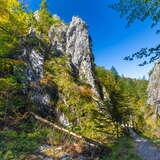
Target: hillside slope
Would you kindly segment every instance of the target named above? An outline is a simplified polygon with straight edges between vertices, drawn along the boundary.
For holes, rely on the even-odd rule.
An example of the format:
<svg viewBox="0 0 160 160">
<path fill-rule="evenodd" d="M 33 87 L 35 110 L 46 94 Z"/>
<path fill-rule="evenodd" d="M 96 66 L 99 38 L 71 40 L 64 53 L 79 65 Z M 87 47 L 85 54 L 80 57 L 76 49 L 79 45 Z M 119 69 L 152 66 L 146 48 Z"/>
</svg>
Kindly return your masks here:
<svg viewBox="0 0 160 160">
<path fill-rule="evenodd" d="M 92 44 L 87 25 L 80 17 L 73 17 L 70 23 L 66 24 L 57 16 L 52 16 L 49 12 L 45 3 L 41 3 L 41 8 L 37 11 L 33 13 L 28 13 L 23 6 L 16 0 L 2 0 L 0 14 L 0 83 L 0 159 L 7 160 L 11 159 L 18 160 L 54 158 L 61 159 L 69 157 L 89 159 L 100 159 L 105 155 L 111 159 L 110 156 L 117 157 L 122 158 L 118 155 L 125 153 L 124 157 L 137 157 L 131 143 L 123 140 L 128 139 L 126 131 L 126 126 L 132 126 L 138 131 L 143 134 L 147 131 L 146 135 L 151 137 L 158 136 L 157 132 L 157 124 L 150 118 L 154 111 L 146 104 L 147 96 L 146 90 L 148 83 L 146 80 L 137 80 L 120 76 L 116 70 L 106 70 L 105 68 L 96 66 L 94 62 L 94 57 L 92 49 Z M 121 142 L 129 146 L 127 149 Z M 116 147 L 116 154 L 113 153 Z M 153 129 L 153 134 L 150 133 Z"/>
</svg>

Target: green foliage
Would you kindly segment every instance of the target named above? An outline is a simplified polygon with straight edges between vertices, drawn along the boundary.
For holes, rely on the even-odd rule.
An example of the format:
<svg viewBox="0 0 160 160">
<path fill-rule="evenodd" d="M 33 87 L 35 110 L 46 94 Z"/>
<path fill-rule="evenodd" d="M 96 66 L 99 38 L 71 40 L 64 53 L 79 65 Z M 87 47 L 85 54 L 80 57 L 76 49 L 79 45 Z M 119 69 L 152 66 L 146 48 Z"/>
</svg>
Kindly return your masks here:
<svg viewBox="0 0 160 160">
<path fill-rule="evenodd" d="M 132 107 L 132 114 L 130 116 L 130 123 L 136 128 L 142 131 L 143 129 L 144 131 L 145 122 L 146 122 L 144 117 L 148 110 L 148 105 L 146 104 L 147 98 L 147 89 L 148 81 L 144 80 L 139 80 L 128 78 L 121 78 L 120 83 L 121 83 L 121 87 L 125 95 L 128 97 L 129 101 L 128 105 L 131 109 Z"/>
<path fill-rule="evenodd" d="M 114 88 L 116 84 L 115 78 L 114 77 L 111 71 L 106 70 L 104 67 L 96 67 L 96 74 L 100 81 L 102 82 L 106 89 L 109 95 L 111 94 L 112 90 L 114 90 Z"/>
<path fill-rule="evenodd" d="M 29 30 L 31 27 L 35 29 L 36 29 L 37 34 L 39 34 L 43 40 L 47 40 L 48 42 L 48 32 L 51 26 L 54 25 L 59 25 L 63 22 L 56 16 L 52 16 L 48 10 L 47 5 L 45 1 L 42 1 L 41 5 L 41 9 L 37 12 L 37 17 L 39 18 L 35 18 L 36 16 L 32 13 L 27 12 L 23 6 L 22 5 L 18 0 L 0 0 L 0 51 L 0 56 L 2 57 L 6 57 L 17 54 L 21 51 L 22 41 L 23 43 L 22 38 L 26 37 L 28 34 Z"/>
<path fill-rule="evenodd" d="M 47 50 L 44 65 L 44 76 L 39 82 L 31 83 L 29 87 L 37 85 L 41 86 L 43 91 L 50 95 L 52 107 L 55 107 L 58 111 L 63 112 L 72 124 L 67 128 L 73 131 L 89 138 L 95 139 L 104 143 L 111 141 L 123 134 L 123 130 L 122 125 L 132 123 L 136 129 L 143 130 L 147 123 L 145 120 L 147 107 L 145 103 L 146 99 L 146 94 L 147 80 L 135 80 L 118 76 L 118 73 L 113 66 L 110 72 L 102 67 L 96 67 L 96 73 L 98 78 L 108 93 L 109 100 L 105 100 L 104 105 L 98 104 L 94 101 L 95 94 L 91 86 L 80 81 L 77 77 L 73 77 L 72 69 L 70 65 L 70 57 L 66 56 L 59 56 L 49 55 L 51 51 L 47 48 L 49 40 L 48 33 L 51 26 L 60 27 L 63 22 L 57 17 L 50 14 L 47 8 L 46 0 L 42 0 L 41 7 L 35 16 L 31 13 L 27 13 L 22 5 L 16 0 L 0 0 L 0 58 L 0 123 L 2 123 L 0 134 L 0 155 L 4 160 L 13 159 L 24 159 L 29 154 L 34 152 L 43 141 L 48 142 L 47 137 L 52 133 L 51 130 L 44 130 L 35 124 L 35 121 L 26 122 L 22 122 L 20 118 L 25 119 L 22 115 L 31 109 L 31 105 L 24 93 L 28 88 L 25 75 L 26 71 L 26 64 L 22 61 L 13 59 L 10 57 L 16 57 L 21 48 L 22 41 L 25 40 L 25 44 L 28 46 L 37 47 L 36 49 L 42 51 Z M 120 154 L 125 153 L 124 159 L 128 159 L 137 158 L 132 151 L 130 140 L 126 139 L 124 144 L 124 139 L 120 139 L 118 143 L 114 144 L 118 147 L 112 146 L 113 150 L 111 157 L 113 160 L 118 159 Z M 37 38 L 34 38 L 27 35 L 30 27 L 36 30 Z M 56 137 L 52 137 L 52 141 L 60 138 L 61 135 L 57 133 Z M 126 151 L 125 145 L 128 149 Z M 147 120 L 150 121 L 149 117 Z"/>
<path fill-rule="evenodd" d="M 0 56 L 6 56 L 12 54 L 13 54 L 19 50 L 20 46 L 20 38 L 26 35 L 28 32 L 30 25 L 31 14 L 24 11 L 21 5 L 18 1 L 19 0 L 0 0 L 0 41 Z"/>
<path fill-rule="evenodd" d="M 46 0 L 42 0 L 40 6 L 41 11 L 43 9 L 47 10 L 47 4 Z"/>
<path fill-rule="evenodd" d="M 121 16 L 125 16 L 127 19 L 129 24 L 133 23 L 134 21 L 138 19 L 138 20 L 143 21 L 147 19 L 148 17 L 152 19 L 152 26 L 153 26 L 157 25 L 160 19 L 158 10 L 159 12 L 160 1 L 158 0 L 138 0 L 140 1 L 134 0 L 120 0 L 111 6 L 111 7 L 120 12 Z"/>
<path fill-rule="evenodd" d="M 6 76 L 10 74 L 14 74 L 16 68 L 19 68 L 24 65 L 23 61 L 17 60 L 6 58 L 0 58 L 0 65 L 1 63 L 0 68 L 0 77 L 2 77 Z"/>
<path fill-rule="evenodd" d="M 97 67 L 96 70 L 97 76 L 100 80 L 103 85 L 105 86 L 107 93 L 109 93 L 110 103 L 106 102 L 104 105 L 104 107 L 106 111 L 106 115 L 108 114 L 110 115 L 113 122 L 115 122 L 115 128 L 120 129 L 121 124 L 129 125 L 129 124 L 133 126 L 138 130 L 142 131 L 146 130 L 147 124 L 148 123 L 146 117 L 150 115 L 148 115 L 150 109 L 148 105 L 146 104 L 147 98 L 147 88 L 148 82 L 145 80 L 138 80 L 129 78 L 121 77 L 116 77 L 114 73 L 110 71 L 106 70 L 102 67 Z M 151 126 L 147 128 L 152 128 Z"/>
<path fill-rule="evenodd" d="M 115 67 L 113 65 L 111 68 L 111 71 L 115 78 L 118 79 L 119 75 Z"/>
<path fill-rule="evenodd" d="M 76 82 L 74 77 L 72 77 L 71 70 L 71 69 L 68 63 L 69 60 L 68 57 L 56 57 L 46 61 L 44 66 L 45 70 L 45 75 L 44 79 L 49 79 L 47 80 L 52 81 L 57 84 L 59 93 L 59 99 L 57 105 L 58 109 L 65 114 L 71 123 L 73 123 L 72 130 L 80 133 L 83 135 L 94 138 L 98 138 L 95 131 L 95 127 L 96 128 L 93 116 L 93 112 L 97 112 L 97 107 L 95 103 L 91 98 L 93 94 L 90 87 L 85 84 L 81 84 L 80 82 Z"/>
<path fill-rule="evenodd" d="M 50 28 L 52 25 L 56 26 L 61 24 L 62 22 L 59 18 L 58 16 L 52 16 L 50 12 L 49 13 L 48 8 L 46 0 L 42 0 L 41 4 L 40 5 L 40 10 L 38 11 L 37 12 L 35 16 L 36 17 L 34 22 L 33 25 L 35 29 L 36 27 L 38 34 L 39 32 L 39 34 L 44 40 L 48 41 L 48 32 Z"/>
<path fill-rule="evenodd" d="M 0 71 L 0 113 L 2 117 L 4 113 L 5 114 L 13 112 L 11 111 L 16 111 L 18 108 L 23 107 L 24 107 L 25 101 L 24 94 L 23 97 L 20 93 L 24 86 L 21 82 L 24 80 L 26 80 L 25 73 L 25 65 L 23 61 L 6 58 L 0 58 L 0 64 L 1 62 Z"/>
<path fill-rule="evenodd" d="M 0 131 L 0 156 L 2 159 L 3 160 L 10 160 L 8 159 L 15 160 L 20 160 L 25 159 L 27 155 L 33 153 L 43 142 L 46 138 L 48 134 L 48 130 L 39 128 L 35 123 L 36 122 L 30 121 L 29 120 L 24 123 L 25 122 L 21 122 L 21 125 L 14 127 L 18 130 L 10 129 L 9 129 L 2 131 Z"/>
<path fill-rule="evenodd" d="M 20 84 L 17 83 L 15 79 L 15 77 L 11 76 L 4 78 L 0 78 L 0 85 L 1 83 L 0 90 L 1 92 L 14 91 L 15 91 L 20 88 Z"/>
<path fill-rule="evenodd" d="M 92 98 L 94 94 L 92 90 L 89 85 L 82 83 L 77 79 L 74 78 L 76 77 L 72 77 L 72 71 L 69 64 L 68 63 L 68 57 L 67 57 L 61 56 L 63 57 L 55 57 L 46 61 L 44 66 L 45 70 L 45 74 L 44 79 L 48 84 L 48 81 L 53 81 L 58 87 L 59 99 L 56 105 L 61 112 L 65 113 L 66 116 L 72 124 L 71 129 L 70 127 L 71 130 L 81 134 L 82 135 L 92 138 L 103 141 L 104 142 L 108 141 L 108 137 L 110 137 L 110 139 L 115 137 L 116 133 L 115 132 L 115 126 L 113 121 L 109 117 L 109 111 L 107 115 L 106 115 L 100 111 L 100 109 Z M 106 87 L 110 88 L 111 91 L 113 86 L 114 88 L 114 83 L 109 83 Z M 110 82 L 114 82 L 114 77 L 111 72 L 109 72 L 112 77 Z M 104 72 L 104 76 L 107 76 L 106 81 L 108 81 L 108 75 Z M 98 72 L 100 73 L 99 74 L 103 75 L 103 73 Z"/>
<path fill-rule="evenodd" d="M 48 33 L 49 29 L 53 23 L 51 14 L 47 11 L 49 10 L 44 9 L 40 9 L 42 10 L 38 11 L 38 15 L 37 24 L 36 23 L 37 27 L 37 30 L 41 33 L 46 35 Z"/>
<path fill-rule="evenodd" d="M 43 35 L 48 36 L 48 31 L 51 25 L 59 23 L 60 21 L 57 17 L 52 17 L 45 6 L 45 1 L 43 2 L 42 7 L 39 12 L 40 22 L 36 20 L 33 14 L 26 11 L 22 4 L 17 0 L 0 0 L 0 35 L 1 33 L 0 42 L 0 99 L 0 108 L 1 120 L 5 120 L 2 118 L 11 116 L 12 112 L 16 112 L 19 110 L 24 111 L 28 103 L 27 100 L 26 95 L 23 94 L 22 90 L 27 88 L 26 68 L 26 64 L 21 60 L 16 60 L 17 55 L 22 52 L 22 48 L 25 40 L 25 45 L 36 47 L 43 52 L 48 46 L 46 42 L 46 37 L 41 39 L 28 36 L 29 28 L 31 27 L 37 30 L 38 35 L 38 31 Z"/>
<path fill-rule="evenodd" d="M 114 74 L 110 71 L 108 71 L 101 67 L 97 67 L 96 69 L 98 78 L 99 78 L 102 83 L 106 89 L 109 94 L 110 102 L 109 104 L 105 103 L 106 109 L 111 116 L 113 121 L 120 124 L 124 124 L 127 123 L 128 119 L 128 117 L 130 114 L 130 108 L 128 108 L 128 98 L 124 93 L 121 87 L 120 82 L 120 76 L 119 78 Z"/>
<path fill-rule="evenodd" d="M 14 76 L 10 76 L 5 78 L 0 78 L 0 122 L 5 122 L 9 117 L 9 115 L 11 115 L 15 112 L 21 108 L 23 108 L 26 104 L 26 98 L 20 94 L 18 93 L 21 91 L 22 87 L 22 85 L 18 83 L 17 82 Z"/>
</svg>

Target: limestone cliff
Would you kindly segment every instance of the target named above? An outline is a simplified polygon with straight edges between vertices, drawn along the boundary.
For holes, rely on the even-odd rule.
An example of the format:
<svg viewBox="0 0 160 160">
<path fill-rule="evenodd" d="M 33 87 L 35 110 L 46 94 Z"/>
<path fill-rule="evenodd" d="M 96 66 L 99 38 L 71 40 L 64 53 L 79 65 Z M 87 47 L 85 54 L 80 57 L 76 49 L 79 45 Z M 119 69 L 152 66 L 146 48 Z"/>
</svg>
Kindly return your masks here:
<svg viewBox="0 0 160 160">
<path fill-rule="evenodd" d="M 71 23 L 68 25 L 63 24 L 60 26 L 56 27 L 52 26 L 49 32 L 50 41 L 51 41 L 53 47 L 56 51 L 57 53 L 62 54 L 66 54 L 70 56 L 70 60 L 71 66 L 74 72 L 74 76 L 78 76 L 81 80 L 91 85 L 97 96 L 100 97 L 97 84 L 96 83 L 95 75 L 94 70 L 94 62 L 93 53 L 91 47 L 91 42 L 87 27 L 87 26 L 83 20 L 78 17 L 73 17 Z"/>
<path fill-rule="evenodd" d="M 87 28 L 87 27 L 84 21 L 77 17 L 73 17 L 71 22 L 67 31 L 67 40 L 66 49 L 66 53 L 71 55 L 71 61 L 77 72 L 81 80 L 83 80 L 87 83 L 91 85 L 95 90 L 98 93 L 95 80 L 94 70 L 94 66 L 93 55 L 91 47 L 91 43 Z"/>
<path fill-rule="evenodd" d="M 37 110 L 44 116 L 50 117 L 53 119 L 57 119 L 61 124 L 65 126 L 69 126 L 71 120 L 72 123 L 77 125 L 81 123 L 81 119 L 80 115 L 86 114 L 86 109 L 88 110 L 88 114 L 90 114 L 89 110 L 96 110 L 97 106 L 97 102 L 93 100 L 97 100 L 101 101 L 103 98 L 99 88 L 100 84 L 97 83 L 95 74 L 95 70 L 93 54 L 91 47 L 91 42 L 87 27 L 84 21 L 77 17 L 73 17 L 71 23 L 69 24 L 60 23 L 57 27 L 57 25 L 52 25 L 48 32 L 48 41 L 44 43 L 43 37 L 39 34 L 37 34 L 35 29 L 31 29 L 28 36 L 22 44 L 22 54 L 18 57 L 25 62 L 26 66 L 25 70 L 26 78 L 25 82 L 23 81 L 29 87 L 24 89 L 24 93 L 27 94 L 32 104 L 36 106 Z"/>
<path fill-rule="evenodd" d="M 154 105 L 156 106 L 156 110 L 155 112 L 160 115 L 160 63 L 158 63 L 160 62 L 156 63 L 150 75 L 148 89 L 148 102 L 150 105 Z"/>
</svg>

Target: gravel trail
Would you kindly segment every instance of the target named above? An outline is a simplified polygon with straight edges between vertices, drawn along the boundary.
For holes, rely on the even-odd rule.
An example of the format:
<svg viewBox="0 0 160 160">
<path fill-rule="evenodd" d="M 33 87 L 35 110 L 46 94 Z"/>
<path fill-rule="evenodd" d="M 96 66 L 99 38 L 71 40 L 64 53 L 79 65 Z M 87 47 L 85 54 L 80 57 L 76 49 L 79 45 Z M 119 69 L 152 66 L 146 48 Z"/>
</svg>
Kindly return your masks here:
<svg viewBox="0 0 160 160">
<path fill-rule="evenodd" d="M 129 128 L 129 132 L 131 136 L 134 140 L 136 144 L 136 149 L 138 153 L 139 156 L 144 160 L 160 160 L 160 149 L 155 146 L 148 140 L 141 137 L 135 132 L 134 131 L 132 128 Z"/>
</svg>

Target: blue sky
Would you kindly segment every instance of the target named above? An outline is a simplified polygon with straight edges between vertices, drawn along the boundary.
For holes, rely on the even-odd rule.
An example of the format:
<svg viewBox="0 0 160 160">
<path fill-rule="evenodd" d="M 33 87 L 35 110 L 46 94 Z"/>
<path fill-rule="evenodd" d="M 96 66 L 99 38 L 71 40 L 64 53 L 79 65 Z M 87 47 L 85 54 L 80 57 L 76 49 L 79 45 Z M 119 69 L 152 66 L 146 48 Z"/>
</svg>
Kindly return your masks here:
<svg viewBox="0 0 160 160">
<path fill-rule="evenodd" d="M 115 11 L 109 8 L 108 9 L 108 4 L 115 2 L 117 0 L 47 0 L 49 9 L 52 14 L 56 14 L 61 17 L 61 19 L 67 22 L 71 21 L 72 16 L 80 16 L 84 20 L 85 20 L 88 25 L 90 34 L 92 38 L 93 42 L 93 48 L 95 59 L 96 64 L 104 67 L 110 69 L 112 65 L 118 70 L 119 74 L 122 74 L 128 77 L 136 78 L 140 78 L 144 75 L 147 76 L 153 65 L 149 65 L 142 67 L 137 66 L 139 61 L 129 62 L 123 61 L 123 57 L 136 51 L 143 47 L 148 47 L 155 46 L 159 41 L 159 35 L 155 34 L 155 29 L 151 29 L 150 24 L 151 24 L 150 19 L 143 23 L 139 22 L 134 23 L 128 28 L 126 28 L 127 20 L 120 18 L 119 14 Z M 37 10 L 39 6 L 40 0 L 25 0 L 28 4 L 30 9 Z"/>
</svg>

